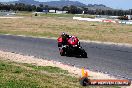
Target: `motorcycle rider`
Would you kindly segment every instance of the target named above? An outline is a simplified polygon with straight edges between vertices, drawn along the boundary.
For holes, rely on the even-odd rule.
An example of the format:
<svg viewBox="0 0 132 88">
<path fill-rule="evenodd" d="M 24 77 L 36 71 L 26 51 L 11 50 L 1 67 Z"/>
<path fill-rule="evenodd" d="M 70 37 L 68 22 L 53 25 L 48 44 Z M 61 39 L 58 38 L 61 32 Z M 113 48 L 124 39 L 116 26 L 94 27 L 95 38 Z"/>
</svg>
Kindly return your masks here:
<svg viewBox="0 0 132 88">
<path fill-rule="evenodd" d="M 62 47 L 62 45 L 67 45 L 68 41 L 68 39 L 72 36 L 70 36 L 64 32 L 63 32 L 59 38 L 58 39 L 59 43 L 58 41 L 58 47 Z"/>
<path fill-rule="evenodd" d="M 62 44 L 65 45 L 67 44 L 68 40 L 71 36 L 70 36 L 64 32 L 61 34 L 62 40 Z"/>
<path fill-rule="evenodd" d="M 61 34 L 62 40 L 62 44 L 65 45 L 67 44 L 67 40 L 69 39 L 69 35 L 64 32 Z"/>
<path fill-rule="evenodd" d="M 58 41 L 58 45 L 59 51 L 61 56 L 68 56 L 76 54 L 82 57 L 87 57 L 87 53 L 83 50 L 85 49 L 82 49 L 82 46 L 81 48 L 79 40 L 76 36 L 70 36 L 64 32 L 63 32 L 57 40 Z"/>
</svg>

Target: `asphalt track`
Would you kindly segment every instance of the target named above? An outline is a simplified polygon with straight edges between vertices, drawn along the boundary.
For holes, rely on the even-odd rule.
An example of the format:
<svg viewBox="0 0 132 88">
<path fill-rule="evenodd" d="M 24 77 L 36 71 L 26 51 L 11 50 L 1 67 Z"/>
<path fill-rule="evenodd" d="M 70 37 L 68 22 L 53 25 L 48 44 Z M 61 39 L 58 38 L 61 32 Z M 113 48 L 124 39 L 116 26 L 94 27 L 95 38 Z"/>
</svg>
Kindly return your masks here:
<svg viewBox="0 0 132 88">
<path fill-rule="evenodd" d="M 68 57 L 63 57 L 59 55 L 57 44 L 57 41 L 53 39 L 36 38 L 28 37 L 24 37 L 8 35 L 0 35 L 0 50 L 8 51 L 17 53 L 25 55 L 29 55 L 34 56 L 40 58 L 45 58 L 49 60 L 53 60 L 61 62 L 66 64 L 73 65 L 77 67 L 84 67 L 89 69 L 90 70 L 94 71 L 98 71 L 106 73 L 120 78 L 123 78 L 132 80 L 132 47 L 119 46 L 113 45 L 108 45 L 92 43 L 87 43 L 81 42 L 82 47 L 84 48 L 88 55 L 88 58 L 84 58 Z"/>
</svg>

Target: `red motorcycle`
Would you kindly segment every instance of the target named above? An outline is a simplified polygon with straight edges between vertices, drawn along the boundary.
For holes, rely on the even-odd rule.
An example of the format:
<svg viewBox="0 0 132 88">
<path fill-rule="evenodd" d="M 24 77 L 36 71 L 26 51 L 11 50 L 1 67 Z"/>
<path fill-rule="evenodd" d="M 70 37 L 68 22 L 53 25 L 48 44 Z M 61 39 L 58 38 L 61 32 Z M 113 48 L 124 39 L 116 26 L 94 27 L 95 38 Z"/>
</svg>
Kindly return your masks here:
<svg viewBox="0 0 132 88">
<path fill-rule="evenodd" d="M 67 38 L 66 42 L 67 41 L 66 43 L 63 43 L 63 39 L 64 38 L 60 37 L 56 40 L 58 40 L 58 45 L 61 57 L 62 56 L 74 56 L 72 55 L 79 56 L 85 58 L 87 58 L 87 54 L 84 49 L 80 46 L 80 43 L 78 38 L 74 36 L 69 37 L 71 38 Z"/>
</svg>

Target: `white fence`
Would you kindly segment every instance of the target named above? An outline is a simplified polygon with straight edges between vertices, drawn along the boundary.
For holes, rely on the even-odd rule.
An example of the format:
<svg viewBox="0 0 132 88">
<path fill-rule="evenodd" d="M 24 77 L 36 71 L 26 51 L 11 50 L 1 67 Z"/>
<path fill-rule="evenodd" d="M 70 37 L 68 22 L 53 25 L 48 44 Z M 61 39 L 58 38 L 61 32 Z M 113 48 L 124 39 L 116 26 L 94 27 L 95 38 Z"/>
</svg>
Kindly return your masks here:
<svg viewBox="0 0 132 88">
<path fill-rule="evenodd" d="M 119 23 L 124 24 L 132 24 L 132 20 L 128 20 L 130 21 L 119 21 Z"/>
<path fill-rule="evenodd" d="M 102 18 L 104 19 L 100 18 L 96 18 L 92 19 L 93 18 L 87 18 L 77 17 L 73 17 L 74 21 L 75 20 L 87 21 L 94 22 L 106 22 L 113 23 L 117 23 L 117 21 L 108 19 Z"/>
</svg>

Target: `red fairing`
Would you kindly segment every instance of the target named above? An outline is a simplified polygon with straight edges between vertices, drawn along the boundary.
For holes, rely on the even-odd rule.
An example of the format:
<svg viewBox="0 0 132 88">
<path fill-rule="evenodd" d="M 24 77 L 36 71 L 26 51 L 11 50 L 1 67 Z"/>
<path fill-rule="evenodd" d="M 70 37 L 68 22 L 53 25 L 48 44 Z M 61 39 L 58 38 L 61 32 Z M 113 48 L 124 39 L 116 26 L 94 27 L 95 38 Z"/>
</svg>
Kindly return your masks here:
<svg viewBox="0 0 132 88">
<path fill-rule="evenodd" d="M 63 41 L 62 37 L 60 37 L 56 40 L 61 43 Z"/>
<path fill-rule="evenodd" d="M 79 41 L 77 37 L 71 37 L 68 41 L 69 44 L 72 45 L 78 45 L 78 41 Z"/>
</svg>

